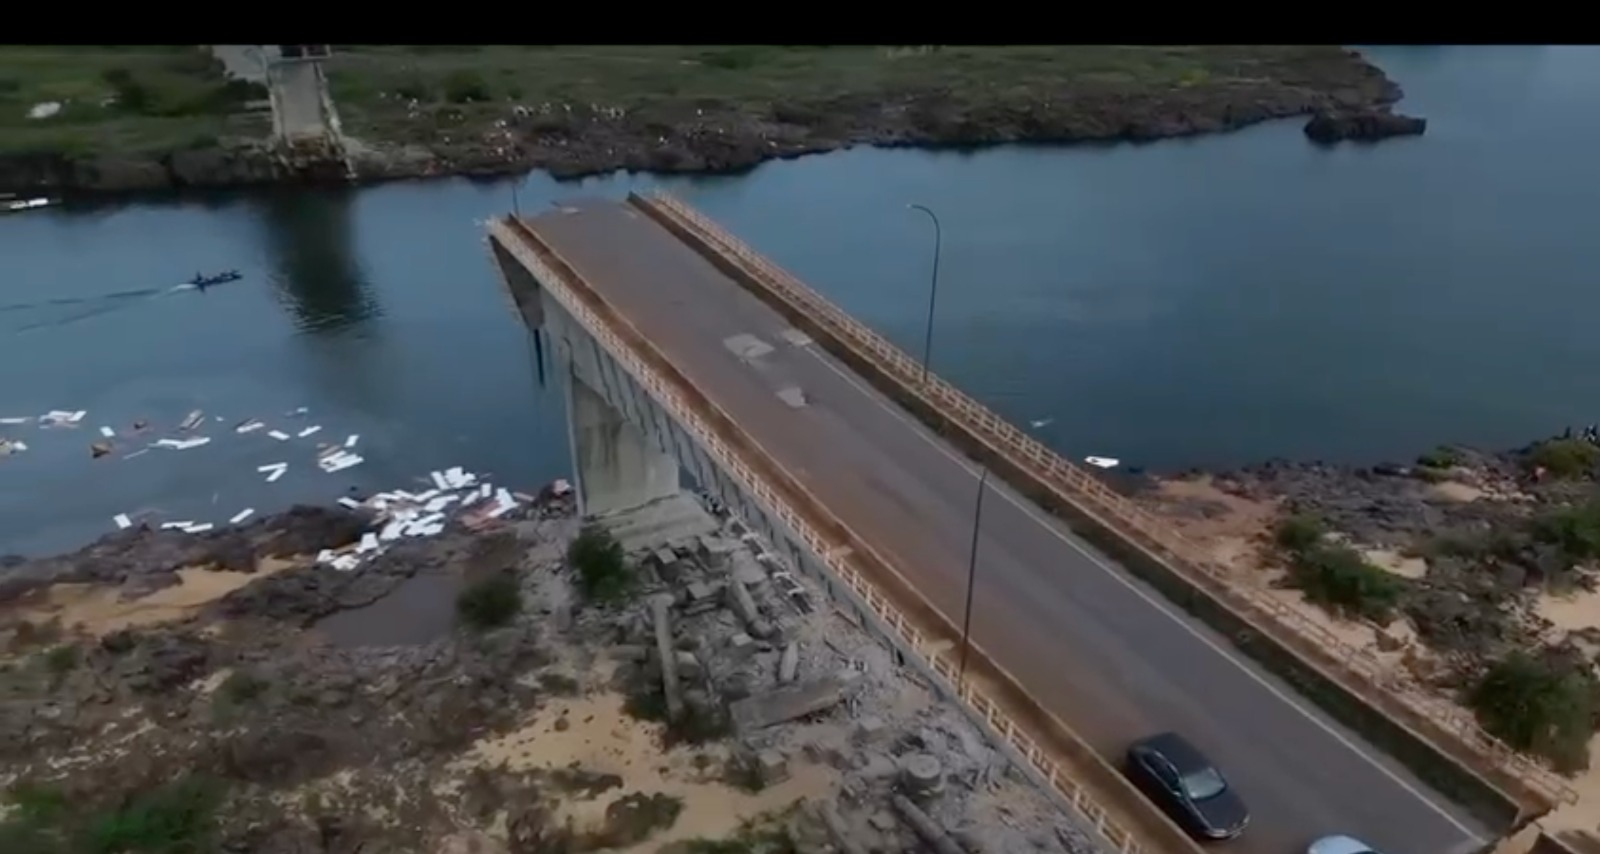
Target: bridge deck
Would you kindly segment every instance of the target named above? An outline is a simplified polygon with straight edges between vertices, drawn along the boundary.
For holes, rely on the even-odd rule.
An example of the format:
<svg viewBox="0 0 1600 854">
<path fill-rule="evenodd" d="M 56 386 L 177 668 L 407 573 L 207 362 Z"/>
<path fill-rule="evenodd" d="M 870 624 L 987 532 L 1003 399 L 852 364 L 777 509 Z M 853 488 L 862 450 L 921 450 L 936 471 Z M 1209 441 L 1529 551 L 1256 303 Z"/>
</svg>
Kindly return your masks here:
<svg viewBox="0 0 1600 854">
<path fill-rule="evenodd" d="M 1231 849 L 1264 853 L 1299 850 L 1318 834 L 1341 832 L 1359 836 L 1389 854 L 1428 854 L 1467 849 L 1487 834 L 1461 812 L 1432 795 L 1421 783 L 1226 647 L 1228 642 L 1186 618 L 1014 492 L 991 479 L 981 527 L 972 634 L 994 658 L 1106 756 L 1115 756 L 1135 737 L 1167 729 L 1183 732 L 1213 756 L 1253 808 L 1253 826 Z M 811 491 L 911 579 L 938 608 L 960 620 L 978 472 L 972 463 L 815 346 L 797 346 L 784 338 L 786 321 L 663 229 L 620 202 L 582 201 L 527 221 L 604 297 Z M 743 360 L 728 339 L 753 335 L 773 351 Z M 788 387 L 802 388 L 807 402 L 798 409 L 778 394 Z"/>
</svg>

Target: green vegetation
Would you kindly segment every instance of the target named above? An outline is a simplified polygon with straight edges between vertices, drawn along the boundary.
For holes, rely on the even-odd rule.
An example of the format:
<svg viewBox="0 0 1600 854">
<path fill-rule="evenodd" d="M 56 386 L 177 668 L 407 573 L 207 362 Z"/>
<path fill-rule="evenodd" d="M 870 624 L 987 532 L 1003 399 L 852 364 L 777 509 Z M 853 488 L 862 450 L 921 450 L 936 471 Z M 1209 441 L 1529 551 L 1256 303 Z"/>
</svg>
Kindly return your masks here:
<svg viewBox="0 0 1600 854">
<path fill-rule="evenodd" d="M 74 644 L 61 644 L 53 647 L 41 654 L 43 665 L 48 673 L 56 677 L 61 677 L 73 670 L 78 666 L 80 659 L 79 649 Z"/>
<path fill-rule="evenodd" d="M 1516 651 L 1490 667 L 1466 698 L 1486 730 L 1512 747 L 1548 758 L 1560 771 L 1571 772 L 1588 768 L 1587 744 L 1596 727 L 1600 687 L 1586 663 L 1555 655 L 1535 656 Z"/>
<path fill-rule="evenodd" d="M 1368 562 L 1355 550 L 1341 544 L 1327 542 L 1320 521 L 1308 516 L 1293 516 L 1281 522 L 1275 531 L 1275 540 L 1289 560 L 1288 580 L 1292 586 L 1302 591 L 1307 599 L 1345 616 L 1363 618 L 1386 625 L 1393 617 L 1406 588 L 1404 580 Z"/>
<path fill-rule="evenodd" d="M 458 620 L 467 627 L 478 630 L 492 629 L 506 625 L 521 611 L 523 603 L 521 590 L 514 575 L 508 572 L 497 572 L 463 589 L 457 596 L 456 606 Z"/>
<path fill-rule="evenodd" d="M 596 524 L 585 526 L 568 549 L 567 560 L 577 573 L 577 585 L 584 596 L 591 601 L 603 604 L 617 603 L 634 591 L 637 581 L 633 568 L 628 565 L 622 547 L 606 529 Z"/>
<path fill-rule="evenodd" d="M 10 809 L 6 820 L 0 823 L 0 850 L 10 854 L 208 854 L 213 848 L 214 813 L 223 796 L 216 782 L 201 777 L 189 777 L 138 794 L 119 807 L 87 815 L 58 790 L 44 786 L 18 785 L 6 794 Z"/>
<path fill-rule="evenodd" d="M 1549 475 L 1560 478 L 1578 478 L 1590 475 L 1600 463 L 1600 448 L 1584 440 L 1563 438 L 1547 440 L 1536 445 L 1528 454 L 1527 463 L 1530 468 L 1543 468 Z"/>
<path fill-rule="evenodd" d="M 262 697 L 270 687 L 270 682 L 246 670 L 237 670 L 232 673 L 218 686 L 217 693 L 218 700 L 234 705 L 242 705 L 250 703 Z"/>
<path fill-rule="evenodd" d="M 783 811 L 756 816 L 745 821 L 734 835 L 721 840 L 693 839 L 674 843 L 662 848 L 661 854 L 798 854 L 802 850 L 789 829 L 787 821 L 797 808 L 792 807 Z"/>
<path fill-rule="evenodd" d="M 1584 503 L 1553 509 L 1534 516 L 1530 523 L 1530 534 L 1535 541 L 1556 546 L 1569 561 L 1577 563 L 1600 558 L 1600 497 L 1593 497 Z"/>
<path fill-rule="evenodd" d="M 243 115 L 245 104 L 266 98 L 265 90 L 258 85 L 225 79 L 220 63 L 200 46 L 0 46 L 0 153 L 129 154 L 163 152 L 214 145 L 224 136 L 262 137 L 270 129 L 269 118 Z M 45 118 L 29 118 L 29 112 L 38 104 L 59 103 L 60 112 Z"/>
<path fill-rule="evenodd" d="M 1417 457 L 1417 464 L 1423 467 L 1435 469 L 1448 469 L 1464 463 L 1466 458 L 1460 450 L 1446 445 L 1442 445 Z"/>
<path fill-rule="evenodd" d="M 1306 85 L 1310 67 L 1336 68 L 1343 56 L 1333 47 L 1187 46 L 1021 46 L 920 48 L 873 46 L 340 46 L 327 67 L 333 95 L 348 129 L 374 139 L 394 139 L 419 130 L 417 116 L 432 117 L 431 127 L 486 126 L 490 119 L 504 117 L 506 102 L 554 108 L 538 117 L 553 129 L 565 126 L 567 105 L 576 113 L 596 108 L 625 111 L 647 123 L 719 112 L 812 125 L 844 120 L 838 107 L 847 97 L 869 105 L 904 101 L 908 95 L 939 93 L 953 104 L 1003 109 L 1069 98 L 1074 93 L 1144 94 L 1207 87 Z"/>
</svg>

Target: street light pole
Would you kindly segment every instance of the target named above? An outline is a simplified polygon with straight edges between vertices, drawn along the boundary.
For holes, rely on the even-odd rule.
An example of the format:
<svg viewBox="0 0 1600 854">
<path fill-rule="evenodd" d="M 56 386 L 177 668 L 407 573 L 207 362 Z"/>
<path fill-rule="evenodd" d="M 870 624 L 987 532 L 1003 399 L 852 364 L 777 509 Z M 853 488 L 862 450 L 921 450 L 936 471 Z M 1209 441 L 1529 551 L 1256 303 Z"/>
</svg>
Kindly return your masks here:
<svg viewBox="0 0 1600 854">
<path fill-rule="evenodd" d="M 927 382 L 931 352 L 931 341 L 937 293 L 939 268 L 942 243 L 942 228 L 937 215 L 929 208 L 923 205 L 914 203 L 907 205 L 909 209 L 917 210 L 926 214 L 932 222 L 935 230 L 935 239 L 932 274 L 926 325 L 921 379 L 924 384 Z"/>
<path fill-rule="evenodd" d="M 977 559 L 983 502 L 989 470 L 985 466 L 981 471 L 975 505 L 969 559 L 968 575 L 958 668 L 958 692 L 964 682 L 964 678 L 969 648 L 969 637 Z"/>
</svg>

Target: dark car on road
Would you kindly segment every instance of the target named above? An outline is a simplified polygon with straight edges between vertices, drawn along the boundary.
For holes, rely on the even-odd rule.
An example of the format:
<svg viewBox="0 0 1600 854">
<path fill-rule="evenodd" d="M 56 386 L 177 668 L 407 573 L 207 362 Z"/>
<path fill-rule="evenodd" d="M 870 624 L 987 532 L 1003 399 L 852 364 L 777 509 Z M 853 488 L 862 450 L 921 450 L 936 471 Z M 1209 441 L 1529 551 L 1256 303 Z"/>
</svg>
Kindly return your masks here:
<svg viewBox="0 0 1600 854">
<path fill-rule="evenodd" d="M 1222 774 L 1197 748 L 1177 734 L 1164 733 L 1143 739 L 1129 747 L 1127 754 L 1127 770 L 1130 777 L 1148 797 L 1170 815 L 1174 821 L 1194 836 L 1203 840 L 1225 840 L 1238 836 L 1249 823 L 1249 812 L 1244 802 L 1231 788 Z"/>
</svg>

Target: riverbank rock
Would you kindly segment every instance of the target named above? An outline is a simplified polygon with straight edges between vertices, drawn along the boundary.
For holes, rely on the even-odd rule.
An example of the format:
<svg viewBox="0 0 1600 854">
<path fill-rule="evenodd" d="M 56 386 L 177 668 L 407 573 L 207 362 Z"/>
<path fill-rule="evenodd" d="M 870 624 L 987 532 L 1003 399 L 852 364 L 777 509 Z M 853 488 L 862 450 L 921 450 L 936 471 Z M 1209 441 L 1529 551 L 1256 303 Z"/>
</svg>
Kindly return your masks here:
<svg viewBox="0 0 1600 854">
<path fill-rule="evenodd" d="M 1399 136 L 1419 136 L 1425 133 L 1427 123 L 1425 119 L 1394 113 L 1386 109 L 1366 109 L 1350 111 L 1321 111 L 1314 115 L 1304 127 L 1304 134 L 1315 143 L 1330 144 L 1345 140 L 1372 142 Z"/>
</svg>

